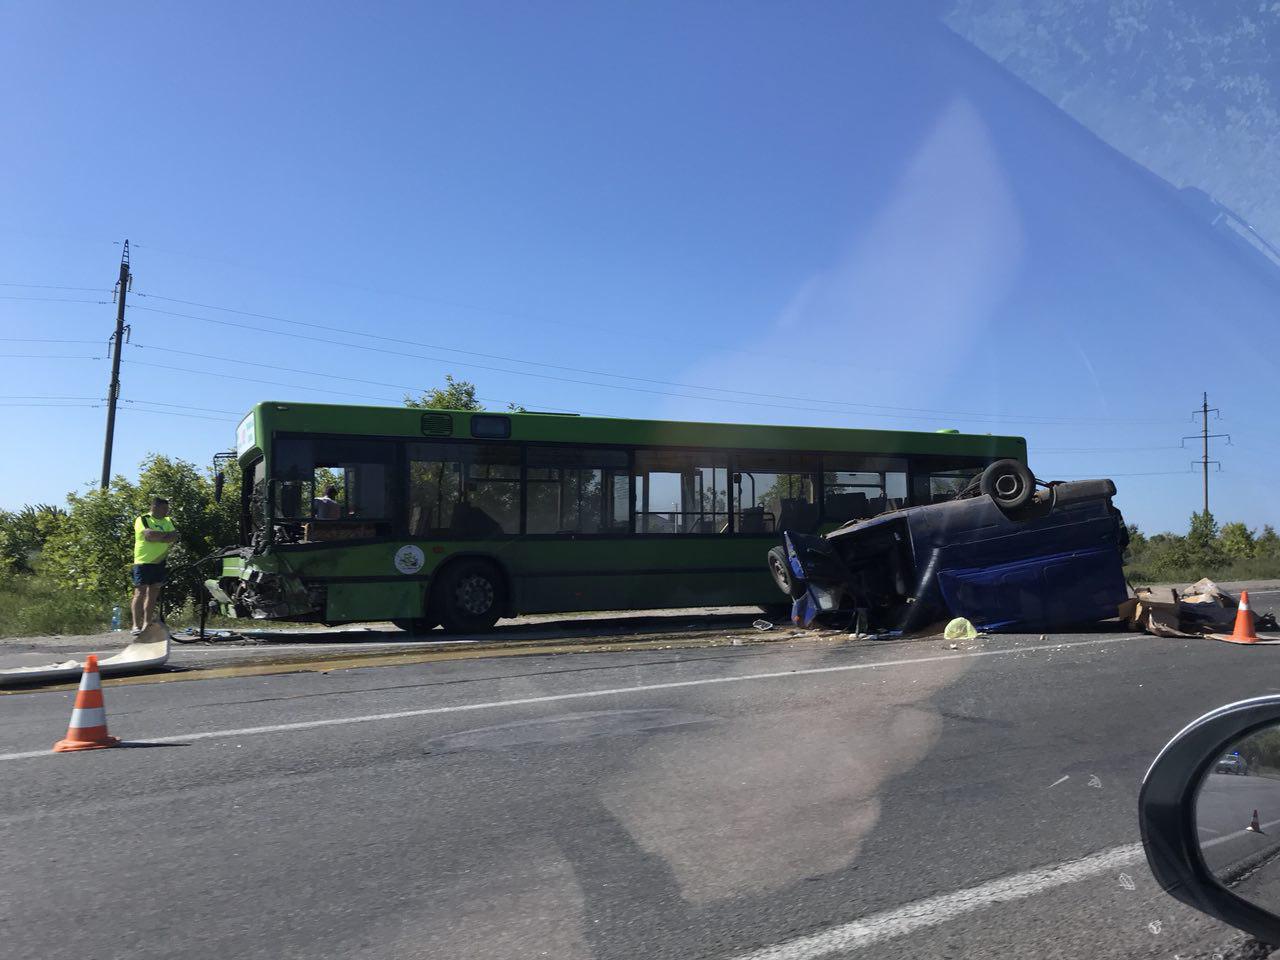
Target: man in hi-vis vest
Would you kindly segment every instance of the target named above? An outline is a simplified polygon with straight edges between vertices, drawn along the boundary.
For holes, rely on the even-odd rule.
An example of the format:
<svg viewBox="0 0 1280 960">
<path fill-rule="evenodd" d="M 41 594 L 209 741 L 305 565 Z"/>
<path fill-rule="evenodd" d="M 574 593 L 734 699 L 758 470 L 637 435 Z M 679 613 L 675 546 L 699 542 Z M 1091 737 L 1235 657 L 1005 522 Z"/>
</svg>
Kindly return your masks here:
<svg viewBox="0 0 1280 960">
<path fill-rule="evenodd" d="M 132 635 L 138 635 L 151 623 L 159 596 L 165 580 L 165 560 L 178 535 L 172 520 L 168 518 L 169 504 L 167 499 L 157 496 L 152 498 L 150 512 L 137 517 L 134 524 L 135 541 L 132 580 L 135 588 L 131 604 L 132 622 Z"/>
</svg>

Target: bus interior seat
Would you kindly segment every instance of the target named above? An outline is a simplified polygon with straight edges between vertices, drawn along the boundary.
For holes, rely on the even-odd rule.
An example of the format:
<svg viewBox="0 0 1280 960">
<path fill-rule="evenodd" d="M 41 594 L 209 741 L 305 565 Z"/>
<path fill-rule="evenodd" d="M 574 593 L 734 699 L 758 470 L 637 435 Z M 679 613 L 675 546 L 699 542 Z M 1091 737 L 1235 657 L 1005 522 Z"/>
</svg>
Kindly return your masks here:
<svg viewBox="0 0 1280 960">
<path fill-rule="evenodd" d="M 769 532 L 766 526 L 764 507 L 760 506 L 746 507 L 741 510 L 738 521 L 738 532 L 749 534 L 765 533 Z"/>
<path fill-rule="evenodd" d="M 817 506 L 807 500 L 799 498 L 783 498 L 780 505 L 777 528 L 782 531 L 791 530 L 803 533 L 811 533 L 817 530 L 819 516 Z"/>
<path fill-rule="evenodd" d="M 862 492 L 827 494 L 826 499 L 826 511 L 827 519 L 841 522 L 853 519 L 860 519 L 869 516 L 867 504 L 868 499 L 866 494 Z"/>
<path fill-rule="evenodd" d="M 451 532 L 471 536 L 495 536 L 503 533 L 501 524 L 482 509 L 464 501 L 456 504 L 454 508 L 451 528 Z"/>
</svg>

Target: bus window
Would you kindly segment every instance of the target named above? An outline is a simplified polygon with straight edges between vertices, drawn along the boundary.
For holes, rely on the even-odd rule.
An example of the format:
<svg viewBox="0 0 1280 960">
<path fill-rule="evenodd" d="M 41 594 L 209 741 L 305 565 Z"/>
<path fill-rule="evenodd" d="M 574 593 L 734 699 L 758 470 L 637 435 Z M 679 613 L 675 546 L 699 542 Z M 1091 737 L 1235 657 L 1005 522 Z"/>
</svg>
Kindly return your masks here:
<svg viewBox="0 0 1280 960">
<path fill-rule="evenodd" d="M 729 527 L 729 503 L 727 454 L 720 452 L 696 453 L 666 450 L 641 450 L 636 452 L 635 483 L 636 533 L 713 534 L 727 532 Z"/>
<path fill-rule="evenodd" d="M 469 449 L 470 456 L 464 476 L 463 503 L 460 510 L 455 510 L 455 527 L 462 527 L 457 532 L 473 535 L 518 534 L 520 527 L 520 452 L 518 446 L 478 446 Z"/>
<path fill-rule="evenodd" d="M 242 483 L 242 533 L 264 529 L 265 521 L 266 489 L 266 472 L 265 461 L 260 457 L 245 471 Z"/>
<path fill-rule="evenodd" d="M 519 533 L 520 455 L 518 447 L 507 445 L 435 444 L 415 443 L 409 445 L 409 531 L 412 536 L 450 536 L 479 537 Z"/>
<path fill-rule="evenodd" d="M 273 473 L 275 481 L 275 516 L 281 519 L 305 521 L 317 519 L 317 501 L 323 498 L 328 487 L 336 487 L 338 491 L 336 516 L 327 512 L 324 518 L 389 523 L 393 515 L 392 465 L 395 459 L 394 445 L 383 441 L 316 436 L 283 436 L 276 439 L 273 457 Z"/>
<path fill-rule="evenodd" d="M 582 534 L 627 533 L 629 529 L 630 476 L 625 451 L 530 447 L 527 454 L 526 495 L 526 532 L 532 534 Z"/>
<path fill-rule="evenodd" d="M 817 457 L 805 454 L 760 452 L 738 454 L 734 459 L 733 489 L 734 493 L 735 531 L 744 534 L 771 534 L 789 529 L 804 532 L 813 532 L 819 523 L 816 503 Z"/>
<path fill-rule="evenodd" d="M 912 472 L 913 504 L 931 504 L 951 500 L 975 478 L 979 475 L 989 461 L 966 458 L 962 461 L 939 459 L 935 461 L 922 459 L 914 462 Z"/>
<path fill-rule="evenodd" d="M 844 522 L 875 517 L 887 510 L 905 506 L 907 502 L 907 465 L 905 459 L 831 455 L 823 457 L 823 520 L 829 522 Z"/>
</svg>

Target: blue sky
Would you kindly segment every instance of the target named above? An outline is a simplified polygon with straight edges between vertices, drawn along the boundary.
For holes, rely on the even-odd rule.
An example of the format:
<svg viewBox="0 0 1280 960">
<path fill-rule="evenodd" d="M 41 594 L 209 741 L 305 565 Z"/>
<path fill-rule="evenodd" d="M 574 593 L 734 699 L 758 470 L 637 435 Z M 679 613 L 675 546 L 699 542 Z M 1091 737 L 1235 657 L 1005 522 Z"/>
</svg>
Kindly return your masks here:
<svg viewBox="0 0 1280 960">
<path fill-rule="evenodd" d="M 1280 462 L 1274 419 L 1280 272 L 1193 217 L 1167 188 L 1013 79 L 926 13 L 845 5 L 695 4 L 228 4 L 204 7 L 125 3 L 53 16 L 45 4 L 8 4 L 0 14 L 0 88 L 10 132 L 0 163 L 0 327 L 3 337 L 84 340 L 89 343 L 0 343 L 7 456 L 0 461 L 0 507 L 55 501 L 97 479 L 105 411 L 80 405 L 104 395 L 109 363 L 103 347 L 114 323 L 110 295 L 124 236 L 132 241 L 134 280 L 115 465 L 128 472 L 151 450 L 203 462 L 232 443 L 235 418 L 261 398 L 396 403 L 405 386 L 433 387 L 448 373 L 472 380 L 491 403 L 641 417 L 1017 433 L 1026 436 L 1039 477 L 1114 476 L 1126 516 L 1148 530 L 1181 529 L 1201 500 L 1196 445 L 1179 448 L 1203 389 L 1223 412 L 1211 492 L 1218 519 L 1280 524 L 1270 480 Z M 175 300 L 340 328 L 340 335 Z M 412 339 L 431 347 L 390 344 L 367 335 Z"/>
</svg>

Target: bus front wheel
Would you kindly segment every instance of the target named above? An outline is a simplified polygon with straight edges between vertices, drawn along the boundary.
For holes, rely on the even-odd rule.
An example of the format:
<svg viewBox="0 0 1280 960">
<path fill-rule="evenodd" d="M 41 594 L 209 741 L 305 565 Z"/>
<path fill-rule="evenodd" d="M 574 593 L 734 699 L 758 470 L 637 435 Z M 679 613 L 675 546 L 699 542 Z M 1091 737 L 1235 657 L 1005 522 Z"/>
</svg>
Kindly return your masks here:
<svg viewBox="0 0 1280 960">
<path fill-rule="evenodd" d="M 447 567 L 437 580 L 433 594 L 433 613 L 448 632 L 478 632 L 492 628 L 501 615 L 505 600 L 505 584 L 499 571 L 491 564 L 481 560 L 467 560 L 463 559 Z"/>
</svg>

